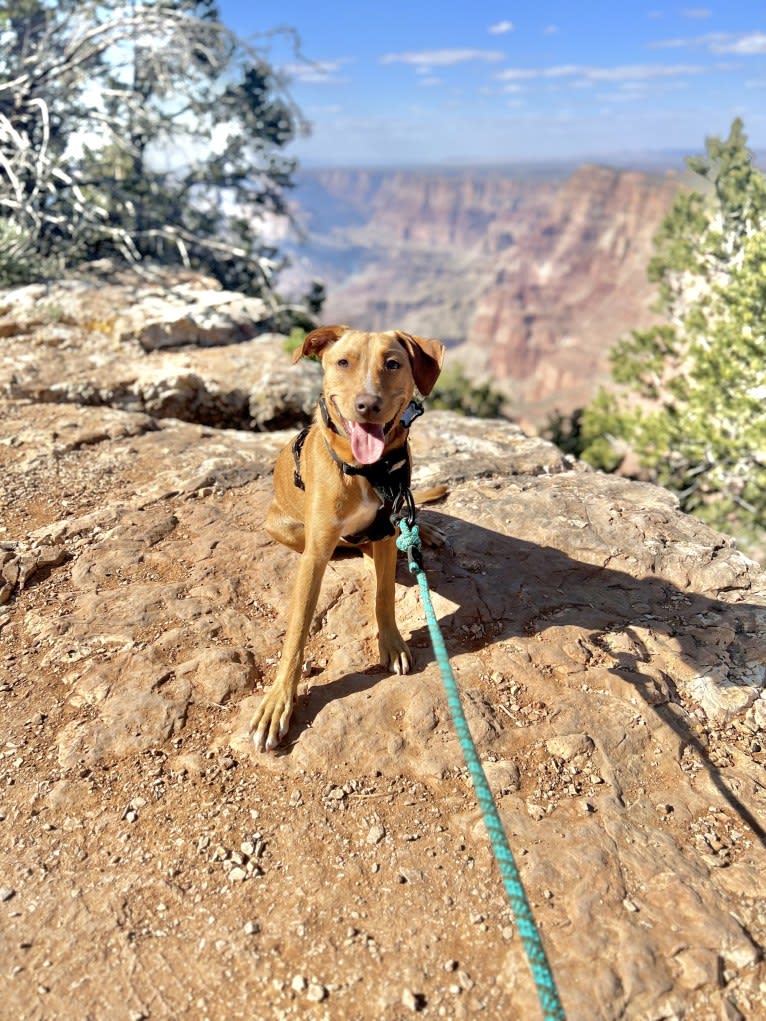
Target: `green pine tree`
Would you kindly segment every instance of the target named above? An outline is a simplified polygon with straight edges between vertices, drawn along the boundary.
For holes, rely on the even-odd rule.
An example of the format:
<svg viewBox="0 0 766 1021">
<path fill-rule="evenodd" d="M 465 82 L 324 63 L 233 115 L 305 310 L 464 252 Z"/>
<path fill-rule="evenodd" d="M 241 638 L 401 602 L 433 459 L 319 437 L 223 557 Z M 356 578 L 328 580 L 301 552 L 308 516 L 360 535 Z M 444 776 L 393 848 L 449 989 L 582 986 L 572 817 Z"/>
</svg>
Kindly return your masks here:
<svg viewBox="0 0 766 1021">
<path fill-rule="evenodd" d="M 616 389 L 601 392 L 586 409 L 582 419 L 583 457 L 595 466 L 614 471 L 629 450 L 638 456 L 646 476 L 676 491 L 684 509 L 738 536 L 746 547 L 762 538 L 766 524 L 766 317 L 766 181 L 755 165 L 741 121 L 736 119 L 726 140 L 708 138 L 705 155 L 688 159 L 688 165 L 701 179 L 699 190 L 680 193 L 657 235 L 648 274 L 659 286 L 659 307 L 668 322 L 647 330 L 635 331 L 616 345 L 611 357 Z"/>
</svg>

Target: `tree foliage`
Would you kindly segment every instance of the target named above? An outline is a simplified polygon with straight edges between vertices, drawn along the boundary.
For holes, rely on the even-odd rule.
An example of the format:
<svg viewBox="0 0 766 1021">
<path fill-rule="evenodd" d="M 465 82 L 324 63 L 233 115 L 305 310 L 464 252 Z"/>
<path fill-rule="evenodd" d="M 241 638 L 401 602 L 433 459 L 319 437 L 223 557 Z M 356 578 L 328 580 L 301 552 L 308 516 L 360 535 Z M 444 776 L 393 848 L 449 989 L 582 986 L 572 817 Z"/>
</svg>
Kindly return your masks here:
<svg viewBox="0 0 766 1021">
<path fill-rule="evenodd" d="M 683 508 L 739 535 L 746 542 L 762 535 L 766 520 L 766 277 L 766 181 L 754 163 L 740 119 L 736 119 L 726 139 L 708 138 L 705 155 L 688 159 L 688 166 L 701 178 L 699 190 L 680 193 L 657 235 L 648 274 L 659 286 L 659 307 L 668 321 L 648 330 L 635 331 L 617 344 L 612 354 L 613 379 L 620 386 L 613 392 L 602 392 L 584 412 L 580 429 L 584 458 L 598 467 L 613 470 L 629 450 L 637 455 L 648 477 L 678 492 Z"/>
<path fill-rule="evenodd" d="M 0 15 L 0 278 L 28 274 L 30 264 L 61 268 L 81 260 L 106 256 L 134 262 L 147 258 L 208 270 L 228 286 L 270 298 L 278 258 L 274 246 L 263 240 L 270 221 L 287 213 L 285 191 L 291 186 L 294 163 L 283 150 L 304 124 L 264 53 L 234 36 L 221 24 L 215 0 L 9 0 Z"/>
<path fill-rule="evenodd" d="M 505 397 L 488 382 L 476 383 L 467 376 L 462 365 L 457 363 L 446 368 L 441 374 L 428 401 L 429 407 L 437 409 L 451 410 L 470 417 L 488 418 L 495 417 L 504 417 L 502 409 L 505 403 Z"/>
</svg>

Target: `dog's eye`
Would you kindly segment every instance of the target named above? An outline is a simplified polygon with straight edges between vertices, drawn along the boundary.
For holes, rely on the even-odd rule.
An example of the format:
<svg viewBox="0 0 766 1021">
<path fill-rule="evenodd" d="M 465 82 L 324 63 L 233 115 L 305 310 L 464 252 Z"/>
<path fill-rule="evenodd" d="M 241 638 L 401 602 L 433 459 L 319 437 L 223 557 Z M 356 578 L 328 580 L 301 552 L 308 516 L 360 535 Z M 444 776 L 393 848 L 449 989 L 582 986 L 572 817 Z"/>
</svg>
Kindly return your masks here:
<svg viewBox="0 0 766 1021">
<path fill-rule="evenodd" d="M 391 358 L 386 360 L 385 365 L 386 369 L 390 371 L 394 371 L 400 368 L 400 362 L 395 359 Z"/>
<path fill-rule="evenodd" d="M 344 358 L 340 358 L 337 362 L 337 366 L 343 368 L 349 367 L 349 363 L 348 359 Z"/>
</svg>

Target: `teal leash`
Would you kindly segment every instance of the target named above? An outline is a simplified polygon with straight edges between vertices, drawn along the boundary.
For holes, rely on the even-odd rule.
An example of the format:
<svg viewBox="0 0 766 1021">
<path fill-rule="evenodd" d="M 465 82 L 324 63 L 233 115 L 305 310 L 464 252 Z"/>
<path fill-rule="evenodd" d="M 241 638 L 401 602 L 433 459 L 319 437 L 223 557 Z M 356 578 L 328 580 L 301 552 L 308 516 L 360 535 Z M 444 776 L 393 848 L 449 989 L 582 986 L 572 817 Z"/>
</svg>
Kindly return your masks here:
<svg viewBox="0 0 766 1021">
<path fill-rule="evenodd" d="M 454 675 L 433 606 L 427 580 L 420 556 L 421 544 L 418 526 L 413 522 L 403 518 L 399 523 L 400 534 L 397 539 L 397 548 L 408 555 L 410 571 L 417 577 L 425 616 L 453 722 L 474 787 L 494 856 L 499 868 L 508 900 L 511 906 L 532 974 L 545 1021 L 565 1021 L 565 1015 L 557 991 L 554 978 L 511 850 L 493 797 L 468 726 Z"/>
</svg>

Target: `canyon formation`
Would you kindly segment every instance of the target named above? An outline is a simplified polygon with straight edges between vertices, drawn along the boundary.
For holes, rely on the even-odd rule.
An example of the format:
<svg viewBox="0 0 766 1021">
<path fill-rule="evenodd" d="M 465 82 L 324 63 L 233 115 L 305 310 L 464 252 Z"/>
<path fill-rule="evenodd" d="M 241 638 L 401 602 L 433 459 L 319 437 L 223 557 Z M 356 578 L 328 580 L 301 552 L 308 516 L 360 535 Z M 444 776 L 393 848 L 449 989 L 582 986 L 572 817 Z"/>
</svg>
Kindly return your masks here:
<svg viewBox="0 0 766 1021">
<path fill-rule="evenodd" d="M 302 172 L 297 197 L 308 235 L 306 244 L 295 252 L 296 265 L 288 275 L 287 284 L 305 286 L 311 275 L 326 282 L 328 293 L 324 319 L 375 330 L 396 327 L 444 340 L 472 377 L 490 377 L 508 396 L 511 416 L 539 426 L 557 409 L 567 413 L 583 405 L 609 376 L 609 350 L 621 334 L 656 321 L 651 309 L 656 293 L 646 278 L 652 240 L 679 187 L 680 176 L 584 166 L 567 176 L 518 174 L 487 170 L 445 173 L 409 171 L 319 170 Z"/>
</svg>

